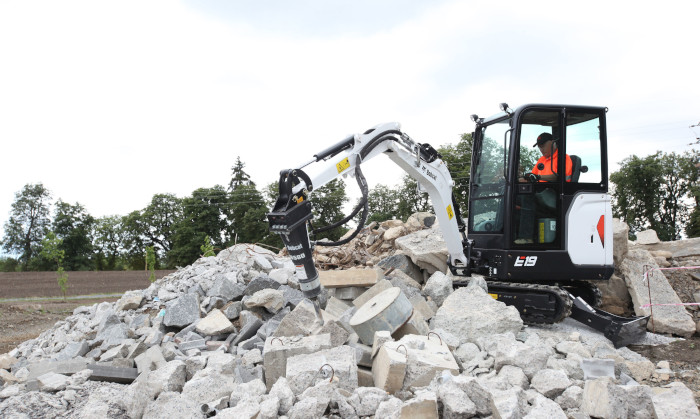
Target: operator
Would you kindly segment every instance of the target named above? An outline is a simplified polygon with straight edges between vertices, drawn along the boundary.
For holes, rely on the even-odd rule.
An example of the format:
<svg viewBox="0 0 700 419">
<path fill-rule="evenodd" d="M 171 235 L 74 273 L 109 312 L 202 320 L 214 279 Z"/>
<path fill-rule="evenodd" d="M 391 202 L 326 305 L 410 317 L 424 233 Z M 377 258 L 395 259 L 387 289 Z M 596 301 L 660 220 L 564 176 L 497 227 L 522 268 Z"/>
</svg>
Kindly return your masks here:
<svg viewBox="0 0 700 419">
<path fill-rule="evenodd" d="M 533 243 L 533 238 L 535 231 L 535 219 L 556 217 L 556 192 L 551 188 L 548 187 L 534 194 L 518 194 L 516 206 L 517 230 L 515 244 L 524 244 Z M 519 182 L 554 182 L 558 180 L 557 168 L 558 158 L 557 142 L 549 132 L 538 135 L 536 143 L 532 146 L 538 146 L 542 154 L 530 173 L 525 173 Z M 569 155 L 566 155 L 566 181 L 570 183 L 572 174 L 572 161 Z"/>
<path fill-rule="evenodd" d="M 556 141 L 551 134 L 545 132 L 539 135 L 536 142 L 533 147 L 538 146 L 542 155 L 537 162 L 530 173 L 526 173 L 520 181 L 536 181 L 543 182 L 556 181 L 558 178 L 557 170 L 558 158 L 557 139 Z M 566 181 L 570 182 L 573 171 L 572 168 L 572 161 L 568 153 L 566 156 Z"/>
</svg>

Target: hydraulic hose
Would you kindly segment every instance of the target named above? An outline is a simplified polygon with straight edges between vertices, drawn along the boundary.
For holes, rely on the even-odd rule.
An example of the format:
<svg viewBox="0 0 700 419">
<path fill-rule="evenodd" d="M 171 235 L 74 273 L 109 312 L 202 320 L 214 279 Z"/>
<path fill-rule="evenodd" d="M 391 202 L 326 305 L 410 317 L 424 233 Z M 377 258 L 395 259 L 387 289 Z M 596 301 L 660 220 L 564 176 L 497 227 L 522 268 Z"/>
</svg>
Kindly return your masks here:
<svg viewBox="0 0 700 419">
<path fill-rule="evenodd" d="M 314 234 L 332 229 L 344 224 L 357 214 L 361 208 L 363 210 L 359 224 L 353 233 L 345 239 L 334 242 L 324 242 L 318 241 L 314 242 L 315 245 L 324 246 L 337 246 L 345 244 L 354 239 L 359 233 L 364 226 L 368 215 L 368 186 L 365 178 L 362 173 L 360 166 L 358 165 L 355 169 L 355 177 L 362 193 L 362 199 L 353 212 L 342 220 L 328 226 L 313 230 Z"/>
<path fill-rule="evenodd" d="M 360 222 L 354 232 L 348 238 L 334 242 L 327 242 L 315 241 L 314 244 L 321 246 L 337 246 L 345 244 L 354 239 L 365 225 L 368 215 L 369 210 L 368 205 L 368 186 L 360 168 L 361 161 L 357 165 L 355 171 L 355 175 L 358 185 L 362 192 L 362 199 L 350 215 L 339 221 L 331 225 L 322 227 L 318 229 L 313 230 L 314 234 L 329 230 L 344 224 L 357 214 L 361 207 L 363 211 Z M 359 153 L 360 160 L 362 160 L 377 146 L 382 142 L 393 138 L 390 134 L 402 135 L 402 132 L 398 130 L 388 130 L 380 133 L 372 138 L 363 149 Z"/>
</svg>

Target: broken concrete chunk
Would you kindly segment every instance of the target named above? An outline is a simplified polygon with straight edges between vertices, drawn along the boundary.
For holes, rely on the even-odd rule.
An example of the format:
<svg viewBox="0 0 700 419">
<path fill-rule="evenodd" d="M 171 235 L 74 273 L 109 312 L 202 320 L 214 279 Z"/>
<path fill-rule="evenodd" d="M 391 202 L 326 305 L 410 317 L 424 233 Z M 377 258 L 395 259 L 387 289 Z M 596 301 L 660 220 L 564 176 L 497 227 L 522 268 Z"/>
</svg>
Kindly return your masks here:
<svg viewBox="0 0 700 419">
<path fill-rule="evenodd" d="M 235 332 L 235 328 L 228 318 L 224 315 L 222 311 L 218 309 L 214 309 L 203 319 L 198 322 L 196 328 L 197 333 L 199 333 L 205 336 L 210 336 Z"/>
<path fill-rule="evenodd" d="M 321 334 L 329 334 L 331 337 L 331 343 L 332 347 L 336 347 L 345 344 L 348 340 L 350 333 L 337 321 L 332 320 L 330 321 L 326 321 L 318 333 Z"/>
<path fill-rule="evenodd" d="M 444 303 L 437 311 L 431 322 L 431 327 L 443 329 L 458 337 L 461 343 L 471 342 L 476 343 L 479 338 L 492 336 L 496 334 L 508 332 L 515 334 L 519 332 L 523 325 L 518 311 L 515 307 L 509 306 L 492 298 L 478 286 L 474 288 L 459 288 L 447 297 Z"/>
<path fill-rule="evenodd" d="M 289 307 L 292 311 L 302 300 L 306 299 L 302 291 L 293 288 L 286 285 L 283 285 L 277 290 L 282 291 L 285 303 L 285 305 Z"/>
<path fill-rule="evenodd" d="M 206 369 L 200 371 L 193 376 L 191 380 L 187 381 L 183 387 L 181 395 L 200 404 L 213 402 L 223 397 L 229 397 L 236 385 L 233 375 L 229 374 L 223 374 L 216 371 Z"/>
<path fill-rule="evenodd" d="M 565 390 L 572 385 L 572 384 L 565 372 L 561 370 L 549 369 L 544 369 L 535 373 L 530 383 L 531 387 L 535 389 L 547 398 L 553 399 L 560 395 Z"/>
<path fill-rule="evenodd" d="M 115 311 L 122 311 L 135 309 L 139 308 L 143 299 L 143 293 L 140 291 L 128 291 L 116 302 L 115 307 Z"/>
<path fill-rule="evenodd" d="M 464 392 L 456 382 L 451 380 L 446 383 L 439 386 L 437 393 L 439 399 L 443 406 L 443 418 L 457 419 L 460 418 L 468 418 L 476 415 L 476 406 L 466 393 Z"/>
<path fill-rule="evenodd" d="M 376 331 L 374 337 L 372 348 L 372 359 L 374 357 L 381 347 L 385 342 L 390 342 L 394 341 L 389 331 Z"/>
<path fill-rule="evenodd" d="M 350 269 L 346 270 L 319 271 L 319 279 L 322 285 L 327 288 L 335 288 L 356 286 L 357 287 L 371 287 L 384 277 L 380 271 L 373 269 Z"/>
<path fill-rule="evenodd" d="M 393 343 L 388 343 L 383 346 L 389 345 L 395 347 L 399 350 L 405 349 L 407 353 L 407 359 L 406 372 L 403 385 L 404 390 L 427 386 L 432 381 L 436 374 L 447 371 L 454 375 L 459 375 L 459 367 L 454 357 L 448 347 L 437 339 L 431 339 L 426 336 L 408 335 Z"/>
<path fill-rule="evenodd" d="M 125 384 L 130 384 L 135 380 L 139 373 L 137 368 L 126 368 L 95 364 L 89 364 L 88 367 L 91 371 L 91 374 L 88 380 L 95 381 L 104 381 Z"/>
<path fill-rule="evenodd" d="M 429 325 L 427 323 L 420 312 L 416 310 L 413 310 L 413 314 L 411 316 L 405 324 L 395 331 L 393 335 L 395 339 L 400 339 L 404 336 L 409 335 L 427 335 L 430 331 Z"/>
<path fill-rule="evenodd" d="M 345 302 L 339 299 L 332 296 L 328 300 L 325 308 L 324 313 L 329 315 L 332 318 L 338 320 L 349 308 L 350 310 L 351 306 Z"/>
<path fill-rule="evenodd" d="M 346 344 L 356 350 L 357 365 L 372 368 L 372 347 L 363 344 L 358 342 L 351 342 Z"/>
<path fill-rule="evenodd" d="M 280 283 L 266 276 L 258 276 L 251 281 L 247 286 L 244 291 L 243 295 L 247 296 L 251 296 L 257 292 L 264 289 L 278 289 L 281 285 Z"/>
<path fill-rule="evenodd" d="M 390 345 L 385 343 L 378 350 L 373 360 L 372 371 L 375 386 L 391 394 L 398 392 L 403 386 L 406 370 L 407 357 L 403 350 L 397 350 L 397 345 Z"/>
<path fill-rule="evenodd" d="M 401 271 L 419 283 L 423 281 L 423 276 L 420 270 L 411 260 L 407 255 L 399 254 L 387 257 L 381 260 L 377 265 L 386 271 L 390 269 L 399 270 Z"/>
<path fill-rule="evenodd" d="M 558 404 L 544 396 L 536 393 L 534 397 L 530 402 L 531 404 L 529 413 L 526 417 L 536 418 L 559 419 L 567 419 L 567 415 Z"/>
<path fill-rule="evenodd" d="M 84 340 L 79 342 L 71 342 L 66 345 L 56 356 L 56 360 L 70 360 L 75 358 L 84 356 L 89 351 L 89 347 L 88 342 Z M 5 369 L 10 369 L 6 367 Z"/>
<path fill-rule="evenodd" d="M 420 312 L 424 319 L 427 321 L 431 319 L 434 316 L 435 312 L 422 295 L 414 295 L 413 297 L 409 298 L 409 300 L 413 307 L 415 312 L 416 311 Z"/>
<path fill-rule="evenodd" d="M 696 331 L 696 325 L 688 311 L 681 305 L 681 301 L 669 283 L 662 271 L 658 270 L 658 266 L 649 252 L 641 249 L 636 249 L 628 252 L 626 257 L 620 266 L 620 270 L 624 276 L 635 308 L 636 316 L 647 316 L 651 314 L 651 307 L 644 307 L 650 303 L 657 304 L 669 304 L 661 306 L 655 306 L 653 310 L 653 321 L 648 322 L 647 327 L 650 331 L 654 327 L 656 332 L 668 333 L 688 337 L 692 336 Z M 645 265 L 657 269 L 652 271 L 645 280 L 644 269 Z M 652 301 L 648 300 L 651 293 Z"/>
<path fill-rule="evenodd" d="M 264 348 L 262 352 L 264 361 L 265 373 L 265 379 L 268 389 L 273 386 L 279 377 L 284 377 L 286 373 L 287 359 L 293 356 L 312 353 L 331 348 L 331 336 L 328 334 L 317 335 L 304 337 L 299 336 L 293 337 L 271 337 L 266 339 Z"/>
<path fill-rule="evenodd" d="M 441 272 L 435 272 L 430 277 L 423 288 L 423 295 L 428 296 L 439 306 L 443 304 L 445 300 L 453 291 L 452 280 L 447 276 Z"/>
<path fill-rule="evenodd" d="M 622 222 L 619 218 L 613 218 L 612 228 L 613 226 L 613 258 L 615 266 L 619 266 L 628 251 L 629 233 L 629 227 L 626 222 Z"/>
<path fill-rule="evenodd" d="M 223 306 L 221 309 L 225 316 L 230 320 L 234 320 L 239 317 L 242 309 L 242 301 L 232 301 Z"/>
<path fill-rule="evenodd" d="M 168 362 L 165 359 L 159 346 L 152 346 L 142 353 L 134 358 L 134 362 L 135 362 L 139 373 L 154 370 L 163 366 Z"/>
<path fill-rule="evenodd" d="M 201 405 L 183 396 L 179 392 L 164 391 L 153 401 L 149 401 L 144 410 L 143 418 L 183 418 L 187 417 L 192 418 L 197 417 L 201 417 Z"/>
<path fill-rule="evenodd" d="M 403 418 L 438 419 L 438 412 L 437 397 L 435 393 L 430 391 L 419 391 L 415 397 L 404 402 L 400 410 L 400 417 Z"/>
<path fill-rule="evenodd" d="M 292 277 L 296 271 L 292 268 L 275 268 L 268 273 L 269 277 L 282 285 L 286 285 Z"/>
<path fill-rule="evenodd" d="M 247 299 L 244 304 L 247 308 L 256 307 L 262 307 L 271 313 L 276 313 L 281 310 L 285 302 L 282 291 L 275 289 L 266 288 L 256 292 Z"/>
<path fill-rule="evenodd" d="M 0 369 L 4 369 L 8 370 L 19 360 L 7 353 L 3 354 L 0 354 Z M 79 342 L 74 343 L 72 344 L 77 345 L 81 346 L 87 342 L 82 341 L 84 342 Z M 72 343 L 69 343 L 69 347 L 70 345 Z M 65 347 L 63 351 L 61 352 L 65 351 Z M 82 356 L 83 354 L 79 355 Z"/>
<path fill-rule="evenodd" d="M 640 232 L 636 233 L 636 244 L 640 244 L 645 245 L 660 243 L 660 240 L 657 235 L 656 231 L 652 229 L 647 229 L 649 230 L 644 230 Z"/>
<path fill-rule="evenodd" d="M 51 392 L 55 392 L 65 390 L 69 379 L 69 377 L 65 375 L 52 372 L 47 373 L 37 377 L 38 387 L 40 391 Z"/>
<path fill-rule="evenodd" d="M 581 411 L 586 414 L 592 417 L 613 418 L 621 418 L 628 417 L 628 408 L 625 399 L 625 393 L 618 386 L 614 384 L 611 378 L 605 377 L 592 380 L 586 380 L 582 397 Z"/>
<path fill-rule="evenodd" d="M 313 353 L 293 356 L 287 360 L 286 377 L 293 392 L 297 395 L 302 394 L 304 390 L 315 385 L 321 381 L 328 380 L 329 376 L 323 376 L 330 373 L 334 377 L 338 378 L 338 387 L 352 392 L 358 386 L 356 357 L 354 348 L 346 346 L 342 346 Z M 329 365 L 330 367 L 330 372 L 327 371 Z"/>
<path fill-rule="evenodd" d="M 381 330 L 387 330 L 392 334 L 409 319 L 413 311 L 410 302 L 399 288 L 393 287 L 378 294 L 357 310 L 357 311 L 350 320 L 349 324 L 359 336 L 362 342 L 368 345 L 372 345 L 374 340 L 374 333 Z"/>
<path fill-rule="evenodd" d="M 653 393 L 652 400 L 654 413 L 654 417 L 660 419 L 683 418 L 700 418 L 700 413 L 694 399 L 693 392 L 680 382 L 673 382 L 661 388 L 652 388 Z"/>
<path fill-rule="evenodd" d="M 186 294 L 168 303 L 165 310 L 165 315 L 163 321 L 163 325 L 170 327 L 184 327 L 196 321 L 200 318 L 199 299 L 197 294 Z"/>
<path fill-rule="evenodd" d="M 393 286 L 388 280 L 384 279 L 380 279 L 379 281 L 353 300 L 353 305 L 356 307 L 360 307 L 372 298 L 381 292 Z"/>
<path fill-rule="evenodd" d="M 409 277 L 401 271 L 394 271 L 388 279 L 392 286 L 397 287 L 402 290 L 408 299 L 421 294 L 421 285 L 417 282 Z"/>
<path fill-rule="evenodd" d="M 439 229 L 433 228 L 421 230 L 396 239 L 395 244 L 397 248 L 405 252 L 417 266 L 425 270 L 430 274 L 437 271 L 446 272 L 448 267 L 446 262 L 448 255 L 447 247 Z"/>
<path fill-rule="evenodd" d="M 293 336 L 300 335 L 307 336 L 315 333 L 321 326 L 320 322 L 317 317 L 315 309 L 312 302 L 307 299 L 305 299 L 281 321 L 279 326 L 273 335 L 278 337 L 281 336 Z"/>
<path fill-rule="evenodd" d="M 530 380 L 536 372 L 546 367 L 547 362 L 549 358 L 554 352 L 552 348 L 543 345 L 535 346 L 531 346 L 516 340 L 512 331 L 507 333 L 499 334 L 480 338 L 477 344 L 486 351 L 495 359 L 495 369 L 498 370 L 505 365 L 512 365 L 521 368 Z"/>
</svg>

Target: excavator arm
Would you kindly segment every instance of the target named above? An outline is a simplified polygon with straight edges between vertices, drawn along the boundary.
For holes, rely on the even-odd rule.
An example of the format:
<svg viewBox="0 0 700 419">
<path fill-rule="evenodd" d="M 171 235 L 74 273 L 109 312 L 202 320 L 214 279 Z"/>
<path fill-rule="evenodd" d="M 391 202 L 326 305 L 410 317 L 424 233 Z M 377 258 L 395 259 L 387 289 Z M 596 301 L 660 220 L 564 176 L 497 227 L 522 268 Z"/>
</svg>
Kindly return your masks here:
<svg viewBox="0 0 700 419">
<path fill-rule="evenodd" d="M 361 134 L 355 134 L 314 155 L 312 160 L 294 169 L 283 170 L 280 174 L 278 199 L 268 217 L 270 231 L 280 235 L 295 265 L 301 289 L 306 297 L 314 299 L 320 294 L 320 282 L 312 257 L 313 244 L 309 239 L 309 221 L 312 216 L 312 208 L 308 198 L 312 191 L 339 177 L 348 175 L 356 178 L 364 196 L 359 206 L 343 221 L 347 221 L 362 209 L 363 213 L 360 224 L 356 229 L 356 234 L 362 228 L 367 216 L 367 185 L 361 170 L 361 164 L 383 153 L 418 182 L 421 188 L 428 193 L 445 240 L 449 253 L 448 264 L 455 275 L 469 276 L 469 242 L 466 237 L 464 224 L 460 215 L 460 209 L 452 194 L 454 183 L 446 165 L 435 149 L 428 144 L 419 144 L 402 131 L 400 124 L 395 122 L 377 125 Z M 312 164 L 322 165 L 317 175 L 312 178 L 303 169 Z M 318 245 L 335 245 L 343 243 L 317 242 Z M 342 242 L 351 240 L 352 236 Z"/>
</svg>

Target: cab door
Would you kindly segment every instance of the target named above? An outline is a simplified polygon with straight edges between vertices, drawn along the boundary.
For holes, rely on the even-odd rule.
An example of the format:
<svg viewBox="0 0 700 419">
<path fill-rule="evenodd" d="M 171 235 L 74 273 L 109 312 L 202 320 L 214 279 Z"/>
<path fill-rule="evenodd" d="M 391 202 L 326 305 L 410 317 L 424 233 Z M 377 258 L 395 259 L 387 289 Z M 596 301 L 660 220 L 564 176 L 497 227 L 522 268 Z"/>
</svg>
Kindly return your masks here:
<svg viewBox="0 0 700 419">
<path fill-rule="evenodd" d="M 573 265 L 613 265 L 612 252 L 612 218 L 611 199 L 608 193 L 608 177 L 605 108 L 586 108 L 568 107 L 565 112 L 565 141 L 566 152 L 574 160 L 574 174 L 572 180 L 564 185 L 565 222 L 567 226 L 565 244 Z"/>
<path fill-rule="evenodd" d="M 533 107 L 523 110 L 517 117 L 517 133 L 513 167 L 515 171 L 512 177 L 515 181 L 510 242 L 511 248 L 516 249 L 547 250 L 563 249 L 563 203 L 562 198 L 564 177 L 558 174 L 566 173 L 565 159 L 560 158 L 565 143 L 563 126 L 564 122 L 562 109 Z M 537 180 L 529 175 L 532 173 L 545 173 L 558 175 L 557 179 Z M 547 138 L 550 140 L 542 147 L 547 147 L 546 151 L 538 145 L 538 138 Z"/>
</svg>

